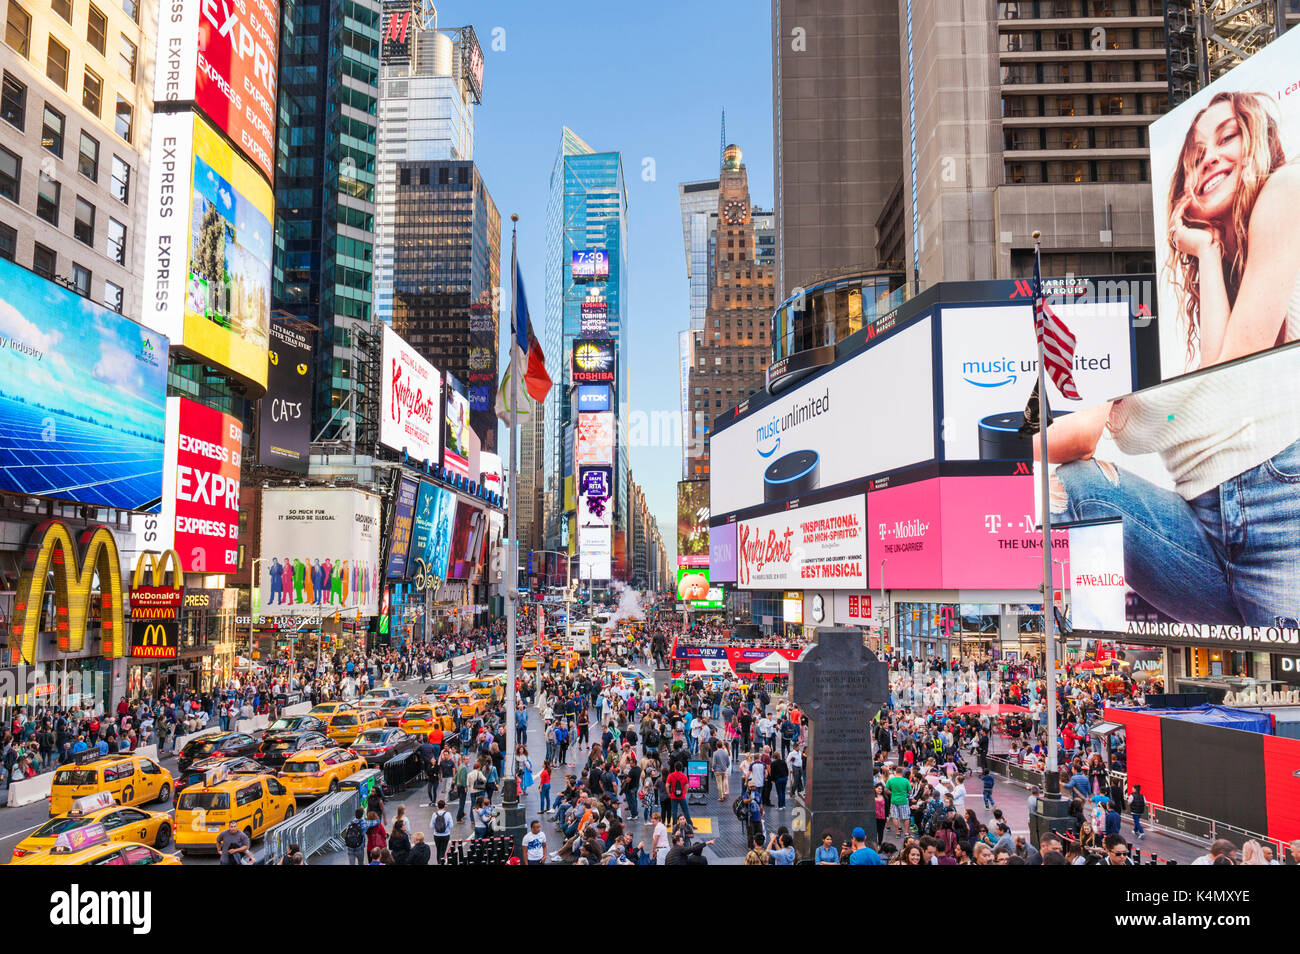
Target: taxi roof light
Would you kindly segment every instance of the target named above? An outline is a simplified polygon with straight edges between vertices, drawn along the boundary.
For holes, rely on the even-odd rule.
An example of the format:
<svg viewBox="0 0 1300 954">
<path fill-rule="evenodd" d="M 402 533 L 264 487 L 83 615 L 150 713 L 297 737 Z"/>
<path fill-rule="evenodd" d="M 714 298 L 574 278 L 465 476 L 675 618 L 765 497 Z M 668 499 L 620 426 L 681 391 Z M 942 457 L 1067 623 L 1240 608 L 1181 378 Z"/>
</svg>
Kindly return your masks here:
<svg viewBox="0 0 1300 954">
<path fill-rule="evenodd" d="M 100 809 L 107 808 L 115 804 L 111 793 L 107 791 L 102 791 L 78 798 L 73 802 L 67 815 L 85 815 Z"/>
<path fill-rule="evenodd" d="M 52 854 L 68 854 L 106 843 L 110 840 L 106 828 L 101 824 L 91 824 L 59 834 L 51 850 Z"/>
</svg>

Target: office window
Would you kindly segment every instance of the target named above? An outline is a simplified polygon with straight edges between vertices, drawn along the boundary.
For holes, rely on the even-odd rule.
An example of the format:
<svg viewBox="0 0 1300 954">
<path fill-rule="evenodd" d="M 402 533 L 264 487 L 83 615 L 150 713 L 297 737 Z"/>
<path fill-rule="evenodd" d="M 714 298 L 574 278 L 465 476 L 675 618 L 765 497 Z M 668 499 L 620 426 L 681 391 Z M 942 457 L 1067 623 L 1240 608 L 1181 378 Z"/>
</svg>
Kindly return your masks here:
<svg viewBox="0 0 1300 954">
<path fill-rule="evenodd" d="M 57 227 L 59 223 L 59 205 L 61 190 L 61 184 L 42 173 L 38 176 L 37 216 Z"/>
<path fill-rule="evenodd" d="M 133 21 L 138 23 L 138 15 L 139 7 L 138 0 L 120 0 L 120 4 L 122 9 Z"/>
<path fill-rule="evenodd" d="M 4 198 L 16 203 L 19 201 L 21 168 L 21 157 L 0 146 L 0 197 Z"/>
<path fill-rule="evenodd" d="M 69 56 L 67 48 L 61 45 L 54 37 L 50 35 L 47 46 L 47 77 L 63 89 L 67 89 Z"/>
<path fill-rule="evenodd" d="M 133 106 L 119 94 L 117 100 L 115 129 L 118 135 L 129 143 L 132 139 L 133 119 Z"/>
<path fill-rule="evenodd" d="M 6 27 L 6 43 L 21 55 L 25 57 L 29 55 L 30 32 L 31 20 L 30 15 L 14 0 L 9 0 L 7 12 Z"/>
<path fill-rule="evenodd" d="M 94 205 L 78 195 L 76 199 L 74 229 L 74 237 L 82 243 L 93 247 L 94 241 L 94 229 L 96 210 Z"/>
<path fill-rule="evenodd" d="M 131 170 L 129 164 L 119 156 L 114 155 L 112 163 L 111 182 L 110 192 L 120 201 L 124 203 L 129 203 Z"/>
<path fill-rule="evenodd" d="M 137 46 L 124 35 L 120 35 L 119 54 L 119 72 L 133 82 L 136 82 L 137 56 Z"/>
<path fill-rule="evenodd" d="M 42 146 L 55 155 L 62 158 L 64 143 L 65 117 L 47 103 L 44 108 L 43 117 Z"/>
<path fill-rule="evenodd" d="M 126 251 L 127 227 L 122 223 L 110 217 L 107 233 L 107 249 L 108 257 L 115 262 L 122 265 L 126 265 Z"/>
<path fill-rule="evenodd" d="M 101 116 L 103 84 L 102 79 L 93 71 L 88 68 L 84 72 L 83 91 L 83 106 L 97 118 Z"/>
<path fill-rule="evenodd" d="M 52 0 L 51 6 L 54 11 L 66 21 L 71 23 L 73 18 L 73 5 L 72 0 Z"/>
<path fill-rule="evenodd" d="M 92 278 L 92 272 L 79 264 L 74 263 L 72 266 L 72 285 L 74 290 L 79 294 L 86 298 L 90 298 L 90 289 Z"/>
<path fill-rule="evenodd" d="M 86 41 L 101 54 L 106 52 L 107 18 L 98 8 L 91 4 L 89 8 Z"/>
<path fill-rule="evenodd" d="M 24 130 L 25 120 L 26 86 L 15 79 L 6 71 L 0 88 L 0 117 L 20 130 Z"/>
<path fill-rule="evenodd" d="M 78 172 L 92 181 L 97 181 L 99 154 L 99 142 L 83 130 L 80 137 L 78 164 Z"/>
<path fill-rule="evenodd" d="M 33 259 L 33 270 L 44 277 L 53 279 L 56 273 L 57 256 L 54 251 L 36 242 L 34 246 Z"/>
<path fill-rule="evenodd" d="M 3 223 L 0 223 L 0 258 L 13 262 L 15 259 L 17 230 Z"/>
<path fill-rule="evenodd" d="M 104 284 L 104 305 L 111 310 L 121 314 L 123 310 L 124 290 L 121 286 L 106 280 Z"/>
</svg>

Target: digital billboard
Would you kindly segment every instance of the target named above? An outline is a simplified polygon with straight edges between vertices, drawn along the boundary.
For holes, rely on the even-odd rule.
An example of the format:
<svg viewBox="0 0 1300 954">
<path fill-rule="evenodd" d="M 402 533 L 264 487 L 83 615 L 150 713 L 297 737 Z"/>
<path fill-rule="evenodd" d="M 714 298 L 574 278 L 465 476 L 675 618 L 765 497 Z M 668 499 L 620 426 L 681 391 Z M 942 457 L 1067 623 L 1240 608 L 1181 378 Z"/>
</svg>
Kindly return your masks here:
<svg viewBox="0 0 1300 954">
<path fill-rule="evenodd" d="M 711 527 L 709 537 L 709 566 L 712 580 L 716 582 L 735 582 L 737 571 L 737 548 L 736 523 L 730 522 Z"/>
<path fill-rule="evenodd" d="M 157 512 L 162 498 L 168 346 L 167 338 L 21 267 L 0 259 L 0 440 L 4 461 L 0 469 L 0 489 L 120 509 Z"/>
<path fill-rule="evenodd" d="M 927 316 L 875 342 L 864 351 L 845 360 L 801 386 L 781 394 L 769 404 L 730 423 L 717 422 L 710 438 L 710 513 L 718 518 L 745 508 L 805 495 L 811 491 L 935 458 L 935 401 L 932 368 L 932 320 Z"/>
<path fill-rule="evenodd" d="M 386 579 L 400 579 L 405 576 L 409 550 L 411 545 L 415 507 L 421 482 L 415 478 L 403 475 L 400 480 L 393 504 L 393 518 L 386 575 Z"/>
<path fill-rule="evenodd" d="M 883 568 L 884 583 L 889 589 L 1034 588 L 1043 580 L 1041 532 L 1034 515 L 1035 482 L 1028 472 L 1022 474 L 942 476 L 903 482 L 906 478 L 872 482 L 866 501 L 868 520 L 868 588 L 880 587 Z M 1068 535 L 1060 530 L 1053 537 L 1053 557 L 1063 562 L 1068 559 Z"/>
<path fill-rule="evenodd" d="M 613 472 L 611 467 L 605 466 L 580 468 L 578 492 L 578 523 L 580 538 L 582 533 L 589 528 L 611 528 L 613 523 Z"/>
<path fill-rule="evenodd" d="M 607 250 L 601 249 L 590 249 L 578 250 L 574 249 L 572 253 L 571 267 L 572 281 L 577 282 L 604 281 L 608 279 L 609 271 L 609 254 Z"/>
<path fill-rule="evenodd" d="M 1126 628 L 1129 635 L 1181 635 L 1193 638 L 1296 642 L 1300 616 L 1295 581 L 1300 575 L 1300 509 L 1294 505 L 1300 480 L 1300 344 L 1291 344 L 1194 374 L 1184 375 L 1102 405 L 1089 414 L 1069 415 L 1049 428 L 1049 450 L 1056 465 L 1050 495 L 1054 522 L 1065 524 L 1121 520 Z M 1117 455 L 1099 449 L 1101 432 L 1111 433 Z"/>
<path fill-rule="evenodd" d="M 315 334 L 312 329 L 278 320 L 271 323 L 268 359 L 267 394 L 259 401 L 258 436 L 258 462 L 263 465 L 302 474 L 307 472 L 310 460 L 313 350 Z"/>
<path fill-rule="evenodd" d="M 263 488 L 259 582 L 262 616 L 316 617 L 336 611 L 358 612 L 364 616 L 377 615 L 380 589 L 380 496 L 351 488 L 273 488 Z"/>
<path fill-rule="evenodd" d="M 1292 170 L 1300 151 L 1300 104 L 1295 77 L 1300 51 L 1300 36 L 1285 32 L 1149 126 L 1154 233 L 1158 283 L 1160 362 L 1162 379 L 1214 366 L 1300 338 L 1300 241 L 1291 218 L 1300 195 Z"/>
<path fill-rule="evenodd" d="M 580 302 L 580 337 L 601 337 L 606 335 L 608 331 L 608 303 L 604 301 L 589 300 Z"/>
<path fill-rule="evenodd" d="M 677 544 L 678 564 L 682 566 L 708 566 L 710 547 L 709 518 L 709 484 L 707 480 L 679 481 L 677 488 Z"/>
<path fill-rule="evenodd" d="M 460 70 L 462 78 L 474 103 L 480 103 L 483 89 L 484 61 L 482 50 L 472 26 L 462 27 L 459 46 L 461 59 Z"/>
<path fill-rule="evenodd" d="M 679 566 L 677 570 L 676 587 L 677 599 L 688 604 L 692 610 L 722 610 L 725 604 L 725 595 L 721 584 L 710 584 L 709 567 L 691 567 Z"/>
<path fill-rule="evenodd" d="M 610 579 L 612 575 L 612 531 L 606 527 L 602 529 L 589 529 L 585 533 L 580 530 L 578 536 L 579 579 L 597 581 Z"/>
<path fill-rule="evenodd" d="M 388 0 L 382 6 L 382 23 L 383 31 L 380 60 L 384 64 L 409 64 L 411 58 L 410 53 L 411 27 L 413 23 L 412 0 Z"/>
<path fill-rule="evenodd" d="M 395 450 L 407 452 L 411 459 L 436 464 L 440 458 L 442 422 L 441 417 L 442 380 L 440 373 L 411 346 L 388 326 L 384 326 L 382 339 L 381 406 L 379 442 Z"/>
<path fill-rule="evenodd" d="M 485 451 L 480 454 L 480 473 L 477 481 L 489 492 L 499 494 L 503 493 L 503 463 L 499 454 Z"/>
<path fill-rule="evenodd" d="M 948 460 L 1030 459 L 1033 455 L 1030 439 L 1019 436 L 1025 406 L 1038 380 L 1036 343 L 1031 303 L 943 308 L 941 314 L 942 456 Z M 1135 387 L 1130 303 L 1126 301 L 1052 302 L 1052 308 L 1076 337 L 1073 377 L 1082 401 L 1067 401 L 1047 377 L 1048 402 L 1053 414 L 1075 411 L 1128 392 Z"/>
<path fill-rule="evenodd" d="M 265 390 L 267 380 L 271 285 L 273 192 L 265 179 L 194 112 L 156 113 L 153 119 L 148 218 L 143 323 L 168 336 L 173 347 L 180 347 Z"/>
<path fill-rule="evenodd" d="M 445 421 L 443 467 L 464 478 L 470 478 L 470 450 L 471 436 L 469 403 L 460 383 L 452 374 L 446 374 Z"/>
<path fill-rule="evenodd" d="M 154 99 L 159 102 L 192 102 L 234 142 L 270 182 L 274 179 L 278 48 L 279 3 L 272 0 L 173 2 L 161 9 L 157 26 L 157 65 L 154 81 Z"/>
<path fill-rule="evenodd" d="M 487 531 L 487 515 L 484 510 L 464 500 L 456 502 L 456 510 L 451 557 L 447 577 L 451 579 L 468 580 L 481 568 Z"/>
<path fill-rule="evenodd" d="M 431 578 L 446 579 L 450 560 L 456 508 L 456 495 L 427 481 L 421 483 L 416 502 L 411 541 L 406 568 L 408 578 L 419 581 Z"/>
<path fill-rule="evenodd" d="M 843 498 L 796 507 L 768 515 L 737 520 L 737 586 L 742 589 L 865 589 L 867 547 L 865 527 L 866 510 L 864 494 L 854 494 Z"/>
<path fill-rule="evenodd" d="M 616 344 L 613 338 L 581 338 L 573 340 L 572 347 L 571 381 L 575 384 L 612 384 L 616 379 Z"/>
<path fill-rule="evenodd" d="M 579 413 L 578 418 L 576 444 L 576 463 L 580 466 L 594 464 L 614 464 L 615 421 L 613 412 L 600 413 Z"/>
<path fill-rule="evenodd" d="M 1124 633 L 1126 626 L 1126 602 L 1130 592 L 1124 576 L 1123 524 L 1117 523 L 1081 525 L 1069 528 L 1070 563 L 1069 570 L 1072 627 L 1077 631 Z"/>
<path fill-rule="evenodd" d="M 607 385 L 582 385 L 577 388 L 577 407 L 580 412 L 599 412 L 612 410 L 611 395 L 611 388 Z"/>
<path fill-rule="evenodd" d="M 241 466 L 242 425 L 237 418 L 183 397 L 168 397 L 159 548 L 176 550 L 184 572 L 231 573 L 238 569 L 239 501 Z"/>
</svg>

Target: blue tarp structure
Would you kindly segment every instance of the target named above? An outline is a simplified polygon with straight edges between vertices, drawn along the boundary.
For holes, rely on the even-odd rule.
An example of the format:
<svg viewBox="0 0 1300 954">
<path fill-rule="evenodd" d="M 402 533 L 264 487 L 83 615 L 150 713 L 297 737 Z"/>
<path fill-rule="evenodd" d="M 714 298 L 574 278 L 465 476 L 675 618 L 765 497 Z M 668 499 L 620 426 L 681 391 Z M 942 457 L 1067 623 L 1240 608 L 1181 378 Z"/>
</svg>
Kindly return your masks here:
<svg viewBox="0 0 1300 954">
<path fill-rule="evenodd" d="M 1268 714 L 1249 710 L 1209 704 L 1204 704 L 1199 706 L 1187 708 L 1131 707 L 1118 707 L 1128 711 L 1141 712 L 1164 717 L 1270 735 L 1274 734 L 1272 717 Z"/>
</svg>

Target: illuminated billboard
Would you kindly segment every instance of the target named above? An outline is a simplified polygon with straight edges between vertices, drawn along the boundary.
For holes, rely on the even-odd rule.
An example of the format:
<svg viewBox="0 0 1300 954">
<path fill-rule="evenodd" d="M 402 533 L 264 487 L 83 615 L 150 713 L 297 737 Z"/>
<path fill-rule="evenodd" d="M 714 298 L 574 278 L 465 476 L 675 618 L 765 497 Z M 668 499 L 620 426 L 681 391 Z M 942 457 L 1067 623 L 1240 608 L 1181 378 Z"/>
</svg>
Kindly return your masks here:
<svg viewBox="0 0 1300 954">
<path fill-rule="evenodd" d="M 867 548 L 865 528 L 865 498 L 861 493 L 842 498 L 813 502 L 770 514 L 737 520 L 737 586 L 742 589 L 865 589 Z"/>
<path fill-rule="evenodd" d="M 573 340 L 572 349 L 571 379 L 574 384 L 613 384 L 616 379 L 616 344 L 613 338 L 597 338 L 583 339 Z"/>
<path fill-rule="evenodd" d="M 682 566 L 708 566 L 710 549 L 709 536 L 709 480 L 680 481 L 677 486 L 677 542 L 678 564 Z"/>
<path fill-rule="evenodd" d="M 446 374 L 445 425 L 443 467 L 455 474 L 466 478 L 470 477 L 471 435 L 469 402 L 459 381 L 452 374 Z"/>
<path fill-rule="evenodd" d="M 277 83 L 279 4 L 273 0 L 197 0 L 189 2 L 172 1 L 161 8 L 157 26 L 157 63 L 154 82 L 154 99 L 158 102 L 194 103 L 261 171 L 268 181 L 274 180 Z"/>
<path fill-rule="evenodd" d="M 147 247 L 142 323 L 168 336 L 172 344 L 230 372 L 264 391 L 267 383 L 271 280 L 273 194 L 269 184 L 202 119 L 192 112 L 158 113 L 153 120 Z"/>
<path fill-rule="evenodd" d="M 580 535 L 590 528 L 611 528 L 613 519 L 613 472 L 611 467 L 605 466 L 580 468 L 578 491 L 578 522 Z M 566 477 L 566 483 L 573 479 Z"/>
<path fill-rule="evenodd" d="M 580 335 L 584 337 L 600 337 L 606 335 L 608 331 L 608 304 L 604 301 L 589 300 L 580 303 Z"/>
<path fill-rule="evenodd" d="M 384 326 L 382 341 L 381 400 L 380 442 L 394 450 L 406 452 L 412 460 L 438 463 L 441 445 L 442 422 L 440 418 L 442 380 L 439 372 L 411 346 L 388 326 Z"/>
<path fill-rule="evenodd" d="M 608 279 L 609 271 L 609 251 L 602 249 L 590 249 L 578 250 L 572 251 L 571 271 L 573 282 L 604 281 Z"/>
<path fill-rule="evenodd" d="M 679 566 L 677 570 L 677 599 L 687 603 L 692 610 L 720 610 L 724 608 L 724 588 L 719 584 L 710 584 L 709 567 L 691 567 Z"/>
<path fill-rule="evenodd" d="M 309 327 L 278 320 L 271 324 L 267 394 L 259 401 L 258 438 L 258 460 L 260 464 L 302 474 L 306 473 L 309 466 L 311 434 L 312 373 L 315 332 Z"/>
<path fill-rule="evenodd" d="M 0 489 L 128 510 L 157 512 L 162 492 L 168 341 L 163 335 L 148 329 L 17 265 L 0 259 L 0 444 L 4 459 L 0 471 Z"/>
<path fill-rule="evenodd" d="M 167 398 L 167 435 L 164 454 L 164 491 L 159 545 L 164 549 L 174 549 L 180 558 L 183 571 L 217 574 L 234 572 L 238 568 L 239 498 L 241 467 L 242 425 L 237 418 L 183 397 Z"/>
<path fill-rule="evenodd" d="M 578 415 L 576 446 L 576 462 L 579 466 L 594 464 L 614 464 L 615 421 L 613 412 L 587 413 L 583 412 Z"/>
<path fill-rule="evenodd" d="M 264 488 L 262 495 L 260 590 L 262 616 L 318 617 L 330 612 L 347 611 L 372 616 L 378 613 L 379 579 L 380 497 L 352 488 Z"/>
</svg>

